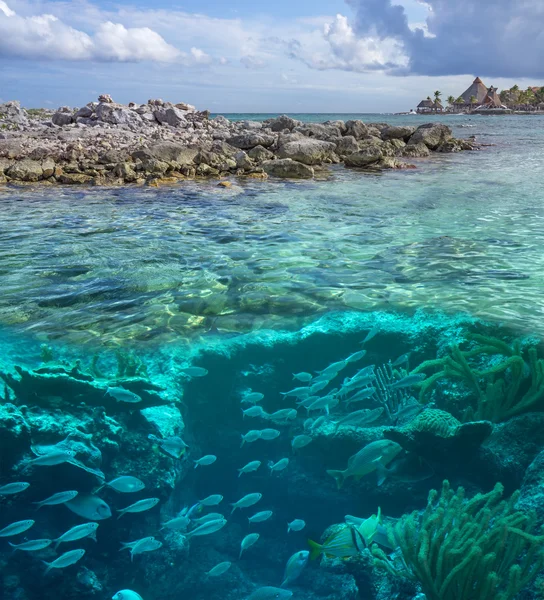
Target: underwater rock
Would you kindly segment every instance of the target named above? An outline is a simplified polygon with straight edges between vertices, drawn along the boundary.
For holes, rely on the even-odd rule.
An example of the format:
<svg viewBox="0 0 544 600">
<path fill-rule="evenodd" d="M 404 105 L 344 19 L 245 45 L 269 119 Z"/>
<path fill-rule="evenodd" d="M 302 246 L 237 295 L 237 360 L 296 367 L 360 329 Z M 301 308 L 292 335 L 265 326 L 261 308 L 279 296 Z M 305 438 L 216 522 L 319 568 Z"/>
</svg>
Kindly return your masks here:
<svg viewBox="0 0 544 600">
<path fill-rule="evenodd" d="M 162 406 L 160 407 L 151 407 L 141 410 L 141 414 L 150 426 L 154 427 L 157 432 L 164 438 L 175 436 L 182 436 L 185 426 L 181 413 L 177 407 L 173 406 Z"/>
<path fill-rule="evenodd" d="M 17 460 L 28 448 L 30 444 L 30 426 L 19 408 L 11 404 L 0 404 L 0 475 L 6 475 Z"/>
<path fill-rule="evenodd" d="M 433 463 L 442 458 L 468 456 L 474 455 L 479 447 L 491 434 L 494 426 L 488 421 L 471 422 L 462 424 L 449 413 L 436 409 L 426 409 L 407 425 L 401 428 L 385 428 L 384 437 L 396 442 L 406 450 L 413 452 Z"/>
</svg>

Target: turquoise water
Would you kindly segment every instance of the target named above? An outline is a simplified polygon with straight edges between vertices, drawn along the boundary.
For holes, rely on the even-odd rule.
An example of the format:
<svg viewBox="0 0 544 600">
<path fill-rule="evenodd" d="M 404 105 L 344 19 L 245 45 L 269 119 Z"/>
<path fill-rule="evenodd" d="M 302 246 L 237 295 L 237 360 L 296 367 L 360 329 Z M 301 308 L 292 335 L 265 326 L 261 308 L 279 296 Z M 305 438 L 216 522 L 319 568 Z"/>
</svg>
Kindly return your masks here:
<svg viewBox="0 0 544 600">
<path fill-rule="evenodd" d="M 515 525 L 532 535 L 528 507 L 544 513 L 535 479 L 543 446 L 544 370 L 540 340 L 544 331 L 544 194 L 543 189 L 544 117 L 450 117 L 430 117 L 450 124 L 456 137 L 476 136 L 482 150 L 413 161 L 418 169 L 369 175 L 335 166 L 319 180 L 298 182 L 233 180 L 232 188 L 218 188 L 216 182 L 183 182 L 171 188 L 98 188 L 0 187 L 0 344 L 0 375 L 6 384 L 0 402 L 0 528 L 27 518 L 37 521 L 29 532 L 0 540 L 1 597 L 24 600 L 109 599 L 120 589 L 136 590 L 144 599 L 239 600 L 263 586 L 280 586 L 288 557 L 309 550 L 307 538 L 323 542 L 349 514 L 364 520 L 382 511 L 385 527 L 404 514 L 425 508 L 430 489 L 440 489 L 444 479 L 466 488 L 468 498 L 501 482 L 507 495 L 522 489 L 522 512 Z M 309 562 L 286 586 L 296 599 L 344 600 L 391 598 L 410 600 L 428 589 L 377 568 L 364 541 L 355 550 L 350 536 L 348 555 Z M 348 478 L 340 491 L 329 471 L 345 470 L 349 458 L 367 445 L 387 439 L 401 445 L 385 483 L 378 486 L 375 469 Z M 66 489 L 101 499 L 113 513 L 145 498 L 158 498 L 158 505 L 119 519 L 77 515 L 60 504 L 35 511 L 34 503 Z M 97 519 L 97 544 L 85 538 L 58 548 L 12 554 L 8 543 L 57 538 L 71 527 Z M 195 507 L 187 528 L 194 532 L 195 519 L 214 511 L 226 516 L 227 524 L 215 533 L 185 538 L 187 532 L 160 529 L 185 508 Z M 330 398 L 329 409 L 306 409 L 287 391 L 308 385 L 292 375 L 307 372 L 311 378 L 338 362 L 315 398 Z M 402 436 L 422 409 L 444 411 L 448 431 L 408 443 Z M 28 461 L 59 443 L 78 454 L 58 465 L 26 467 Z M 73 549 L 86 550 L 78 562 L 43 577 L 44 564 Z M 128 475 L 140 478 L 146 489 L 122 494 L 100 483 Z M 119 545 L 153 535 L 163 546 L 131 557 Z M 334 425 L 353 410 L 377 410 L 381 415 L 359 427 Z M 349 380 L 366 367 L 372 374 L 362 388 L 369 397 L 350 402 Z M 430 118 L 401 115 L 363 115 L 366 122 L 422 124 Z M 244 401 L 252 391 L 264 395 L 258 402 L 267 416 L 243 417 Z M 278 429 L 278 438 L 239 444 L 248 430 Z M 174 458 L 156 440 L 180 436 L 189 445 Z M 230 513 L 230 504 L 251 493 L 263 494 L 257 505 Z M 19 480 L 31 484 L 27 491 L 2 497 L 2 486 Z M 305 121 L 357 118 L 362 115 L 291 115 Z M 239 558 L 241 540 L 254 531 L 260 539 Z M 229 571 L 216 578 L 205 575 L 215 564 L 231 561 Z M 198 501 L 216 493 L 224 497 L 220 505 L 198 506 Z M 269 509 L 271 518 L 248 525 L 248 516 Z M 303 518 L 305 530 L 287 533 L 287 522 Z M 283 409 L 297 410 L 293 418 L 271 419 L 270 414 Z M 267 464 L 290 458 L 285 471 L 270 472 Z M 417 470 L 402 474 L 403 460 L 415 457 Z M 394 554 L 382 537 L 374 540 L 391 561 Z M 194 469 L 194 461 L 212 454 L 217 461 Z M 240 468 L 259 460 L 259 469 L 238 476 Z M 525 548 L 508 560 L 524 565 Z M 273 115 L 245 115 L 228 118 L 262 120 Z M 305 420 L 322 418 L 313 429 Z M 540 569 L 540 554 L 530 557 Z M 499 580 L 493 598 L 506 584 Z M 398 383 L 411 374 L 415 381 Z"/>
</svg>

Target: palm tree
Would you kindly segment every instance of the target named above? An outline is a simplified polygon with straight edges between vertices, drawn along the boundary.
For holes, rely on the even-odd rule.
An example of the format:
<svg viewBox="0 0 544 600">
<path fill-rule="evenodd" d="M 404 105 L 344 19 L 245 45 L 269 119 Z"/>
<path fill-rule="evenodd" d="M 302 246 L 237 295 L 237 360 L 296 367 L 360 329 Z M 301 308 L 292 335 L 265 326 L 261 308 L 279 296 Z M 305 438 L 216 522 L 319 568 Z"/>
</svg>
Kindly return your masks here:
<svg viewBox="0 0 544 600">
<path fill-rule="evenodd" d="M 455 103 L 455 97 L 451 95 L 449 97 L 448 95 L 447 101 L 450 106 L 453 106 Z"/>
<path fill-rule="evenodd" d="M 520 91 L 519 90 L 519 86 L 516 84 L 509 89 L 514 92 Z"/>
<path fill-rule="evenodd" d="M 472 95 L 470 98 L 470 103 L 471 105 L 475 105 L 477 103 L 477 99 L 476 96 Z"/>
<path fill-rule="evenodd" d="M 442 92 L 438 91 L 435 91 L 434 94 L 435 101 L 439 101 L 441 96 L 442 96 Z"/>
</svg>

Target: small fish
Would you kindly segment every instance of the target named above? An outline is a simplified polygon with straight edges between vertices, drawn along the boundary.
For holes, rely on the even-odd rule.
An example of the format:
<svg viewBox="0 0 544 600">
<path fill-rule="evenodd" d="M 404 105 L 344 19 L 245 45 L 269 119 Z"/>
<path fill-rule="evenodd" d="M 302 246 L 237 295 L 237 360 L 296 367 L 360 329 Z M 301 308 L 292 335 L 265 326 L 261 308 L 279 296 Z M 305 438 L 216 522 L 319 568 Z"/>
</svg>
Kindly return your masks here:
<svg viewBox="0 0 544 600">
<path fill-rule="evenodd" d="M 57 549 L 60 544 L 63 543 L 75 541 L 88 537 L 96 541 L 96 532 L 99 526 L 99 524 L 95 522 L 90 522 L 79 525 L 73 527 L 63 534 L 58 538 L 54 540 L 55 544 L 54 548 Z"/>
<path fill-rule="evenodd" d="M 171 456 L 177 459 L 181 458 L 185 452 L 188 445 L 178 436 L 172 436 L 162 439 L 152 434 L 148 434 L 148 439 L 158 444 L 162 450 Z"/>
<path fill-rule="evenodd" d="M 297 417 L 297 409 L 281 409 L 271 414 L 267 415 L 268 419 L 276 423 L 284 423 L 295 420 Z"/>
<path fill-rule="evenodd" d="M 239 478 L 243 474 L 249 473 L 258 470 L 261 465 L 261 461 L 251 461 L 243 467 L 239 469 L 238 470 L 239 474 L 238 476 Z"/>
<path fill-rule="evenodd" d="M 350 397 L 346 401 L 346 405 L 348 406 L 353 403 L 363 401 L 368 399 L 372 397 L 376 392 L 376 387 L 368 387 L 370 388 L 365 388 L 356 393 Z"/>
<path fill-rule="evenodd" d="M 227 524 L 227 520 L 225 518 L 219 519 L 206 522 L 194 529 L 185 534 L 185 537 L 189 538 L 191 537 L 208 535 L 216 532 L 223 528 Z"/>
<path fill-rule="evenodd" d="M 288 600 L 294 594 L 291 591 L 271 586 L 264 586 L 254 591 L 246 600 Z"/>
<path fill-rule="evenodd" d="M 313 438 L 309 436 L 303 434 L 297 436 L 293 439 L 291 444 L 293 449 L 293 450 L 300 449 L 310 444 L 313 440 Z"/>
<path fill-rule="evenodd" d="M 218 520 L 225 519 L 224 515 L 219 513 L 209 513 L 197 519 L 192 519 L 192 524 L 198 526 L 213 520 Z"/>
<path fill-rule="evenodd" d="M 266 429 L 261 430 L 260 435 L 261 433 L 261 439 L 268 441 L 274 440 L 275 439 L 280 436 L 280 431 L 279 431 L 275 429 L 268 428 Z"/>
<path fill-rule="evenodd" d="M 143 600 L 142 596 L 140 596 L 137 592 L 128 589 L 124 589 L 116 593 L 112 598 L 112 600 Z"/>
<path fill-rule="evenodd" d="M 308 412 L 318 410 L 325 410 L 328 415 L 331 407 L 332 408 L 338 404 L 338 400 L 328 395 L 321 398 L 319 398 L 309 406 L 306 407 Z"/>
<path fill-rule="evenodd" d="M 108 395 L 115 399 L 117 402 L 132 403 L 138 403 L 142 401 L 142 398 L 138 395 L 123 387 L 110 387 L 108 386 L 104 395 L 104 396 Z"/>
<path fill-rule="evenodd" d="M 349 364 L 350 363 L 356 362 L 362 359 L 366 354 L 366 350 L 361 350 L 350 355 L 346 360 Z"/>
<path fill-rule="evenodd" d="M 198 466 L 207 466 L 211 465 L 216 462 L 217 458 L 215 455 L 206 455 L 201 458 L 197 460 L 194 461 L 195 465 L 194 466 L 195 470 Z"/>
<path fill-rule="evenodd" d="M 407 363 L 411 354 L 412 353 L 408 352 L 398 357 L 390 366 L 395 367 L 403 365 Z"/>
<path fill-rule="evenodd" d="M 314 419 L 312 418 L 308 418 L 304 421 L 303 425 L 303 429 L 306 430 L 307 430 L 311 429 L 314 422 Z"/>
<path fill-rule="evenodd" d="M 97 521 L 107 519 L 112 516 L 111 510 L 108 504 L 99 497 L 88 494 L 81 494 L 81 493 L 72 500 L 65 503 L 66 507 L 76 514 L 91 521 Z"/>
<path fill-rule="evenodd" d="M 250 547 L 256 543 L 259 539 L 260 538 L 260 534 L 256 533 L 251 533 L 244 537 L 241 543 L 241 547 L 239 556 L 239 560 L 241 558 L 243 553 Z"/>
<path fill-rule="evenodd" d="M 420 404 L 415 398 L 411 398 L 402 406 L 396 412 L 391 415 L 393 421 L 396 426 L 401 425 L 407 423 L 424 410 L 424 405 Z"/>
<path fill-rule="evenodd" d="M 43 506 L 51 506 L 63 504 L 72 500 L 78 495 L 78 491 L 65 491 L 54 494 L 46 499 L 42 501 L 38 502 L 33 502 L 33 504 L 37 505 L 37 511 Z"/>
<path fill-rule="evenodd" d="M 52 544 L 52 540 L 48 539 L 39 539 L 35 540 L 31 540 L 24 542 L 20 544 L 12 544 L 10 541 L 9 544 L 14 550 L 18 550 L 30 552 L 37 551 L 44 549 L 48 547 Z"/>
<path fill-rule="evenodd" d="M 310 388 L 306 386 L 302 387 L 298 387 L 293 389 L 285 393 L 281 392 L 279 393 L 285 397 L 287 397 L 292 396 L 298 398 L 304 398 L 310 395 Z"/>
<path fill-rule="evenodd" d="M 327 473 L 335 479 L 339 490 L 347 478 L 353 476 L 358 480 L 365 475 L 374 472 L 377 468 L 379 464 L 386 465 L 394 459 L 402 450 L 401 446 L 394 442 L 389 440 L 378 440 L 367 445 L 354 455 L 350 457 L 347 464 L 347 468 L 343 471 L 331 470 L 327 470 Z"/>
<path fill-rule="evenodd" d="M 247 409 L 243 410 L 242 409 L 243 417 L 247 417 L 254 418 L 259 417 L 268 418 L 269 416 L 263 409 L 261 406 L 255 405 Z"/>
<path fill-rule="evenodd" d="M 287 532 L 295 531 L 296 532 L 300 531 L 305 528 L 306 524 L 304 520 L 300 519 L 294 519 L 292 522 L 288 523 L 288 527 Z"/>
<path fill-rule="evenodd" d="M 317 418 L 313 424 L 311 428 L 312 432 L 313 431 L 318 428 L 327 421 L 327 416 L 323 415 L 323 416 Z"/>
<path fill-rule="evenodd" d="M 269 461 L 268 466 L 269 470 L 270 468 L 270 473 L 274 472 L 275 471 L 279 471 L 277 472 L 284 470 L 289 465 L 290 459 L 288 458 L 285 458 L 281 459 L 275 463 L 272 462 L 274 461 Z"/>
<path fill-rule="evenodd" d="M 390 385 L 390 389 L 399 389 L 403 388 L 410 387 L 423 381 L 427 376 L 423 373 L 419 373 L 415 374 L 411 374 L 397 381 Z"/>
<path fill-rule="evenodd" d="M 310 554 L 308 551 L 299 551 L 292 555 L 287 562 L 283 580 L 280 587 L 283 587 L 295 581 L 300 575 L 308 562 Z"/>
<path fill-rule="evenodd" d="M 24 470 L 31 466 L 55 466 L 66 462 L 72 459 L 76 456 L 76 452 L 69 450 L 55 450 L 39 456 L 34 459 L 32 459 L 26 463 L 23 469 Z"/>
<path fill-rule="evenodd" d="M 65 568 L 74 564 L 78 562 L 85 554 L 85 550 L 81 549 L 75 549 L 77 550 L 72 550 L 63 554 L 53 561 L 49 563 L 43 561 L 47 568 L 46 567 L 45 575 L 52 569 L 60 569 Z"/>
<path fill-rule="evenodd" d="M 244 403 L 248 403 L 255 404 L 263 400 L 264 398 L 264 394 L 257 392 L 255 392 L 249 391 L 242 396 L 241 402 Z"/>
<path fill-rule="evenodd" d="M 256 441 L 261 438 L 261 431 L 255 430 L 251 430 L 245 434 L 242 435 L 242 442 L 240 447 L 241 447 L 246 443 L 252 443 Z"/>
<path fill-rule="evenodd" d="M 192 519 L 194 514 L 200 514 L 203 510 L 204 506 L 201 502 L 197 502 L 191 507 L 182 509 L 178 516 L 185 516 L 190 519 Z"/>
<path fill-rule="evenodd" d="M 320 381 L 311 386 L 309 395 L 314 395 L 318 392 L 322 390 L 329 385 L 329 381 L 327 380 L 323 380 L 325 381 Z"/>
<path fill-rule="evenodd" d="M 161 530 L 166 529 L 174 531 L 179 531 L 183 532 L 187 531 L 191 521 L 188 517 L 184 516 L 180 516 L 169 520 L 161 524 Z"/>
<path fill-rule="evenodd" d="M 190 378 L 194 378 L 194 377 L 198 378 L 206 376 L 208 373 L 207 369 L 200 367 L 188 366 L 180 369 L 182 373 L 183 373 Z"/>
<path fill-rule="evenodd" d="M 364 409 L 350 413 L 335 423 L 335 433 L 337 433 L 340 426 L 353 426 L 358 427 L 375 422 L 383 413 L 385 408 L 379 407 L 374 409 Z"/>
<path fill-rule="evenodd" d="M 131 493 L 140 491 L 145 488 L 145 484 L 139 479 L 135 477 L 131 476 L 121 476 L 109 482 L 103 484 L 104 487 L 108 487 L 120 493 Z"/>
<path fill-rule="evenodd" d="M 22 521 L 18 521 L 11 524 L 0 530 L 0 537 L 9 537 L 17 535 L 26 531 L 32 527 L 36 522 L 33 520 L 24 520 Z"/>
<path fill-rule="evenodd" d="M 316 400 L 320 399 L 320 396 L 316 395 L 313 395 L 299 401 L 297 401 L 297 405 L 300 407 L 304 407 L 304 408 L 308 409 L 308 407 L 312 405 Z"/>
<path fill-rule="evenodd" d="M 223 574 L 229 570 L 232 564 L 231 562 L 227 561 L 218 564 L 205 574 L 205 575 L 214 577 L 219 576 Z"/>
<path fill-rule="evenodd" d="M 348 363 L 348 360 L 343 360 L 331 364 L 327 367 L 321 371 L 316 372 L 320 375 L 331 377 L 335 377 L 341 370 L 345 368 Z"/>
<path fill-rule="evenodd" d="M 130 549 L 131 559 L 132 563 L 134 556 L 142 553 L 154 551 L 161 548 L 163 544 L 152 536 L 137 540 L 133 542 L 122 543 L 121 550 Z"/>
<path fill-rule="evenodd" d="M 345 559 L 354 556 L 359 555 L 365 546 L 363 541 L 355 528 L 347 526 L 332 534 L 327 538 L 323 544 L 319 544 L 311 540 L 307 540 L 310 547 L 310 556 L 311 560 L 315 560 L 320 554 L 330 557 Z"/>
<path fill-rule="evenodd" d="M 24 482 L 16 482 L 8 484 L 0 487 L 0 496 L 4 496 L 16 494 L 21 492 L 27 489 L 30 485 L 30 483 Z"/>
<path fill-rule="evenodd" d="M 117 512 L 119 513 L 118 518 L 119 520 L 125 513 L 138 513 L 143 512 L 149 510 L 158 504 L 161 501 L 157 498 L 148 498 L 140 500 L 129 506 L 123 509 L 118 509 Z"/>
<path fill-rule="evenodd" d="M 296 380 L 306 383 L 310 382 L 313 378 L 311 374 L 307 372 L 299 372 L 301 373 L 293 374 L 293 379 Z"/>
<path fill-rule="evenodd" d="M 273 516 L 273 511 L 267 510 L 269 511 L 263 511 L 259 512 L 248 518 L 249 523 L 256 523 L 263 522 L 269 519 Z"/>
<path fill-rule="evenodd" d="M 262 493 L 251 493 L 246 495 L 236 502 L 231 504 L 232 508 L 231 515 L 237 508 L 247 508 L 254 505 L 259 502 L 262 498 Z"/>
<path fill-rule="evenodd" d="M 375 325 L 368 333 L 364 339 L 361 343 L 363 344 L 367 343 L 371 340 L 379 333 L 380 329 L 379 325 Z"/>
<path fill-rule="evenodd" d="M 200 501 L 199 504 L 203 505 L 204 506 L 215 506 L 219 504 L 223 501 L 223 496 L 219 494 L 213 494 Z"/>
</svg>

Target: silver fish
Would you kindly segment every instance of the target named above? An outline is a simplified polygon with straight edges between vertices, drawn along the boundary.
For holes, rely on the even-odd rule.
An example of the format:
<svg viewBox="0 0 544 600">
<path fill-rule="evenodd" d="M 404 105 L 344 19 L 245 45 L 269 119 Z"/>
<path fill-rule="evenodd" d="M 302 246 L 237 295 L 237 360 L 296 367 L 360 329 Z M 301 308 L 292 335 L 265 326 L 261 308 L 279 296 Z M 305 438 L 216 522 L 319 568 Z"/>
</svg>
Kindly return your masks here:
<svg viewBox="0 0 544 600">
<path fill-rule="evenodd" d="M 324 415 L 322 416 L 317 418 L 313 424 L 312 425 L 311 430 L 313 431 L 318 428 L 327 421 L 327 417 Z"/>
<path fill-rule="evenodd" d="M 261 439 L 268 441 L 274 440 L 275 439 L 280 436 L 280 431 L 273 429 L 268 428 L 266 429 L 261 430 Z"/>
<path fill-rule="evenodd" d="M 82 558 L 86 551 L 82 549 L 76 549 L 63 554 L 55 560 L 50 563 L 43 561 L 47 568 L 46 567 L 45 575 L 52 569 L 60 569 L 65 568 L 74 564 L 78 562 Z"/>
<path fill-rule="evenodd" d="M 108 504 L 103 500 L 97 496 L 81 493 L 72 500 L 65 503 L 66 507 L 76 514 L 91 521 L 97 521 L 106 519 L 112 516 L 111 510 Z"/>
<path fill-rule="evenodd" d="M 308 551 L 299 551 L 291 556 L 288 561 L 285 569 L 283 581 L 280 587 L 283 587 L 297 579 L 305 568 L 308 562 L 310 554 Z"/>
<path fill-rule="evenodd" d="M 138 513 L 143 512 L 149 510 L 158 504 L 161 501 L 157 498 L 149 498 L 140 500 L 129 506 L 123 509 L 119 509 L 117 512 L 119 513 L 118 519 L 120 519 L 124 514 L 129 513 Z"/>
<path fill-rule="evenodd" d="M 287 532 L 293 531 L 297 532 L 300 531 L 305 528 L 306 524 L 304 520 L 300 519 L 294 519 L 292 522 L 288 523 L 288 528 Z"/>
<path fill-rule="evenodd" d="M 273 511 L 263 511 L 259 512 L 248 518 L 249 523 L 256 523 L 263 522 L 269 519 L 273 516 Z"/>
<path fill-rule="evenodd" d="M 412 374 L 405 377 L 397 381 L 390 385 L 390 389 L 399 389 L 409 387 L 421 382 L 426 378 L 426 374 L 422 373 L 418 373 L 416 374 Z"/>
<path fill-rule="evenodd" d="M 298 398 L 303 398 L 307 397 L 310 393 L 310 388 L 306 386 L 302 387 L 298 387 L 284 393 L 280 391 L 280 394 L 286 397 L 292 396 Z"/>
<path fill-rule="evenodd" d="M 262 498 L 262 493 L 251 493 L 246 495 L 236 502 L 230 505 L 234 508 L 232 508 L 231 515 L 237 508 L 247 508 L 259 502 Z"/>
<path fill-rule="evenodd" d="M 161 524 L 161 530 L 166 529 L 174 531 L 179 531 L 183 532 L 187 531 L 191 521 L 188 517 L 184 516 L 181 516 L 174 518 Z"/>
<path fill-rule="evenodd" d="M 360 402 L 370 398 L 376 393 L 376 387 L 370 387 L 361 390 L 346 400 L 346 405 L 348 406 L 355 402 Z"/>
<path fill-rule="evenodd" d="M 297 409 L 281 409 L 271 414 L 267 415 L 267 418 L 275 423 L 284 423 L 290 421 L 295 420 L 297 416 Z"/>
<path fill-rule="evenodd" d="M 44 549 L 48 547 L 52 544 L 52 540 L 48 539 L 39 539 L 35 540 L 31 540 L 24 542 L 20 544 L 12 544 L 10 541 L 9 544 L 14 550 L 18 550 L 30 552 L 37 551 Z"/>
<path fill-rule="evenodd" d="M 271 473 L 275 471 L 281 471 L 285 469 L 289 464 L 289 458 L 285 458 L 281 459 L 275 463 L 272 462 L 274 461 L 269 461 L 268 466 L 270 470 Z"/>
<path fill-rule="evenodd" d="M 185 534 L 185 537 L 189 538 L 191 537 L 208 535 L 216 532 L 223 528 L 227 524 L 227 520 L 225 518 L 219 519 L 206 522 L 194 529 Z"/>
<path fill-rule="evenodd" d="M 33 502 L 33 504 L 37 505 L 37 511 L 43 506 L 51 506 L 63 504 L 72 500 L 78 495 L 78 491 L 65 491 L 54 494 L 46 499 L 42 501 L 38 502 Z"/>
<path fill-rule="evenodd" d="M 271 586 L 264 586 L 254 591 L 246 600 L 288 600 L 294 594 L 291 591 L 284 589 Z"/>
<path fill-rule="evenodd" d="M 208 374 L 208 370 L 204 368 L 200 367 L 189 366 L 181 368 L 181 372 L 190 378 L 197 377 L 197 378 L 206 376 Z"/>
<path fill-rule="evenodd" d="M 32 466 L 53 466 L 65 463 L 72 459 L 76 456 L 76 452 L 69 450 L 55 450 L 39 456 L 34 459 L 32 459 L 26 463 L 23 469 L 24 470 Z"/>
<path fill-rule="evenodd" d="M 172 436 L 165 438 L 161 439 L 156 436 L 152 434 L 148 434 L 148 439 L 158 444 L 162 450 L 171 456 L 177 459 L 181 458 L 185 452 L 188 445 L 178 436 Z"/>
<path fill-rule="evenodd" d="M 261 438 L 261 431 L 255 430 L 251 430 L 245 434 L 241 435 L 242 440 L 241 447 L 246 443 L 252 443 L 256 441 Z"/>
<path fill-rule="evenodd" d="M 293 374 L 293 379 L 296 380 L 306 383 L 310 382 L 313 378 L 311 374 L 306 372 L 299 372 L 301 373 Z"/>
<path fill-rule="evenodd" d="M 4 496 L 16 494 L 21 492 L 27 489 L 30 485 L 30 483 L 24 482 L 14 482 L 0 487 L 0 496 Z"/>
<path fill-rule="evenodd" d="M 137 592 L 128 589 L 124 589 L 116 593 L 112 598 L 112 600 L 144 600 Z"/>
<path fill-rule="evenodd" d="M 293 450 L 298 449 L 300 449 L 310 444 L 313 440 L 313 438 L 309 436 L 302 434 L 304 435 L 299 435 L 294 438 L 291 443 Z"/>
<path fill-rule="evenodd" d="M 142 398 L 138 395 L 123 387 L 110 387 L 108 386 L 104 395 L 107 395 L 113 398 L 118 402 L 131 403 L 138 403 L 142 401 Z"/>
<path fill-rule="evenodd" d="M 243 403 L 248 403 L 255 404 L 259 402 L 264 399 L 264 394 L 257 392 L 252 392 L 251 390 L 243 394 L 241 401 Z"/>
<path fill-rule="evenodd" d="M 408 352 L 398 357 L 390 366 L 394 367 L 400 366 L 407 363 L 411 354 L 412 353 Z"/>
<path fill-rule="evenodd" d="M 219 494 L 214 494 L 205 498 L 199 502 L 201 505 L 206 506 L 215 506 L 219 504 L 223 501 L 223 496 Z"/>
<path fill-rule="evenodd" d="M 362 344 L 364 344 L 368 342 L 374 338 L 379 332 L 381 328 L 377 325 L 375 325 L 368 333 L 362 342 Z"/>
<path fill-rule="evenodd" d="M 132 563 L 134 556 L 142 553 L 154 551 L 162 547 L 163 543 L 151 536 L 137 540 L 133 542 L 122 543 L 121 550 L 130 549 L 131 559 Z"/>
<path fill-rule="evenodd" d="M 328 379 L 323 381 L 320 381 L 313 384 L 310 389 L 309 395 L 314 395 L 318 392 L 324 389 L 329 383 Z"/>
<path fill-rule="evenodd" d="M 243 410 L 242 409 L 243 417 L 246 417 L 255 418 L 260 417 L 266 418 L 269 416 L 264 410 L 261 406 L 255 405 L 247 409 Z"/>
<path fill-rule="evenodd" d="M 216 577 L 214 576 L 219 576 L 223 574 L 229 570 L 232 564 L 231 562 L 227 561 L 218 564 L 205 574 L 208 576 Z"/>
<path fill-rule="evenodd" d="M 350 355 L 346 360 L 349 364 L 350 363 L 356 362 L 362 359 L 366 354 L 366 350 L 361 350 Z"/>
<path fill-rule="evenodd" d="M 103 484 L 103 485 L 109 487 L 114 490 L 121 493 L 131 493 L 135 492 L 140 491 L 145 488 L 145 484 L 139 479 L 135 477 L 131 476 L 121 476 L 111 481 Z"/>
<path fill-rule="evenodd" d="M 217 458 L 215 455 L 206 455 L 201 458 L 197 460 L 194 461 L 194 466 L 195 470 L 198 466 L 207 466 L 211 465 L 216 462 Z"/>
<path fill-rule="evenodd" d="M 224 515 L 219 513 L 209 513 L 197 519 L 192 519 L 192 524 L 197 526 L 201 525 L 210 521 L 225 519 Z"/>
<path fill-rule="evenodd" d="M 243 474 L 249 473 L 258 470 L 261 465 L 261 461 L 251 461 L 243 467 L 239 469 L 238 470 L 239 474 L 238 477 L 239 477 Z"/>
<path fill-rule="evenodd" d="M 311 429 L 314 422 L 314 419 L 312 418 L 308 418 L 304 421 L 303 425 L 303 429 L 306 430 Z"/>
<path fill-rule="evenodd" d="M 54 540 L 55 544 L 55 550 L 62 543 L 76 541 L 88 537 L 96 542 L 96 532 L 99 526 L 99 524 L 95 522 L 90 522 L 79 525 L 73 527 L 63 534 L 58 538 Z"/>
<path fill-rule="evenodd" d="M 374 409 L 363 409 L 348 414 L 335 423 L 335 433 L 337 432 L 340 426 L 353 426 L 358 427 L 375 422 L 384 412 L 384 407 L 379 407 Z"/>
<path fill-rule="evenodd" d="M 0 530 L 0 537 L 9 537 L 17 535 L 26 531 L 32 527 L 36 522 L 33 520 L 24 520 L 22 521 L 18 521 L 11 524 Z"/>
<path fill-rule="evenodd" d="M 241 547 L 239 555 L 239 559 L 241 558 L 243 553 L 250 547 L 256 543 L 259 539 L 260 538 L 260 534 L 256 533 L 252 533 L 244 537 L 241 543 Z"/>
<path fill-rule="evenodd" d="M 317 371 L 319 375 L 328 376 L 332 377 L 336 376 L 338 372 L 345 368 L 348 363 L 348 360 L 343 360 L 331 364 L 327 367 L 321 371 Z"/>
</svg>

